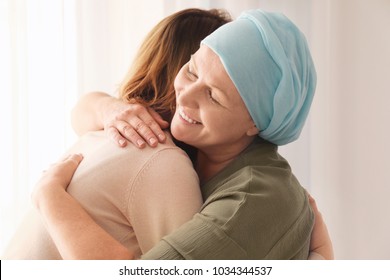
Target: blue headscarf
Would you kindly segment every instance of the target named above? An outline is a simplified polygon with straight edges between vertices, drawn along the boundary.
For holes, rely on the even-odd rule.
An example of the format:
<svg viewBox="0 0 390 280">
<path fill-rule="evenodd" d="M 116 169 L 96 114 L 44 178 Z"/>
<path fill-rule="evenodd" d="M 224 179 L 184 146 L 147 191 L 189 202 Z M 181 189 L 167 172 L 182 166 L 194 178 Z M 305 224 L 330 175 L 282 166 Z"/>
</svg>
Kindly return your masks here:
<svg viewBox="0 0 390 280">
<path fill-rule="evenodd" d="M 306 120 L 312 101 L 316 84 L 316 75 L 315 70 L 305 37 L 293 23 L 283 15 L 278 13 L 271 13 L 260 10 L 245 11 L 235 20 L 221 27 L 204 39 L 201 43 L 212 49 L 219 57 L 224 67 L 240 94 L 252 118 L 259 130 L 259 136 L 277 145 L 282 145 L 292 142 L 298 138 Z"/>
</svg>

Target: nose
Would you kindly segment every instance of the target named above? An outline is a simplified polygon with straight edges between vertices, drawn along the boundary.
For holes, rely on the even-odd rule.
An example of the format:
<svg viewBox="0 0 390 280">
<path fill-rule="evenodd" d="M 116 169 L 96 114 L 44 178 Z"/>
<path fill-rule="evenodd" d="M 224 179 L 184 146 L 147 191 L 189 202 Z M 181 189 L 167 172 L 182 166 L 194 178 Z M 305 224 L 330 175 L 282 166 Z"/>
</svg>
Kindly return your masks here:
<svg viewBox="0 0 390 280">
<path fill-rule="evenodd" d="M 196 83 L 190 83 L 183 86 L 178 90 L 177 95 L 177 101 L 180 105 L 193 108 L 197 108 L 200 95 L 200 90 L 201 90 L 200 86 Z"/>
</svg>

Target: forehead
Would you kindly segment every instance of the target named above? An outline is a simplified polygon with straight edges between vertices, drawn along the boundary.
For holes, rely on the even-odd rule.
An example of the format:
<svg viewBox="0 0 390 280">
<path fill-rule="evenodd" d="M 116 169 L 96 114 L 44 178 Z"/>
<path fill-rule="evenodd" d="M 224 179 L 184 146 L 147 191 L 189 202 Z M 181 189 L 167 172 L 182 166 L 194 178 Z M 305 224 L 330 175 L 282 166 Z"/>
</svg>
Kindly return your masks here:
<svg viewBox="0 0 390 280">
<path fill-rule="evenodd" d="M 227 73 L 218 55 L 211 49 L 207 45 L 202 45 L 199 49 L 191 58 L 191 62 L 195 68 L 197 72 L 197 74 L 203 81 L 211 86 L 215 86 L 223 91 L 227 94 L 233 91 L 237 91 L 234 84 Z"/>
<path fill-rule="evenodd" d="M 225 96 L 226 100 L 231 106 L 235 106 L 239 105 L 245 107 L 244 103 L 237 89 L 225 69 L 224 66 L 219 57 L 212 49 L 205 45 L 201 45 L 199 49 L 191 58 L 191 63 L 195 69 L 197 75 L 199 79 L 207 86 L 211 88 L 217 88 L 221 94 Z"/>
<path fill-rule="evenodd" d="M 223 66 L 217 54 L 211 49 L 207 46 L 203 44 L 202 44 L 198 50 L 193 56 L 197 61 L 201 62 L 205 62 L 214 64 L 217 66 L 221 66 L 223 69 Z"/>
</svg>

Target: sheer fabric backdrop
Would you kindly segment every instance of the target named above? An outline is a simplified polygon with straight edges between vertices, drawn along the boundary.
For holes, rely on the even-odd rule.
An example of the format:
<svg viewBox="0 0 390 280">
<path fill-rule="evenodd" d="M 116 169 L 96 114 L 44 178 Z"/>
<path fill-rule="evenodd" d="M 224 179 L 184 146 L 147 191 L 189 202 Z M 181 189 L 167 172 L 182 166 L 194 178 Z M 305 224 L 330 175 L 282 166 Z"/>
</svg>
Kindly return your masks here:
<svg viewBox="0 0 390 280">
<path fill-rule="evenodd" d="M 3 92 L 0 104 L 1 149 L 0 194 L 0 254 L 29 206 L 30 191 L 43 169 L 58 158 L 76 138 L 70 127 L 70 110 L 80 95 L 95 90 L 116 94 L 116 90 L 144 36 L 164 16 L 188 7 L 212 8 L 226 8 L 235 18 L 245 9 L 260 8 L 284 13 L 295 22 L 306 35 L 316 64 L 318 79 L 317 92 L 310 115 L 300 139 L 296 142 L 281 148 L 281 152 L 290 162 L 297 177 L 315 197 L 325 217 L 334 242 L 336 259 L 390 259 L 390 219 L 390 204 L 386 201 L 390 195 L 389 180 L 390 134 L 387 128 L 390 118 L 388 86 L 390 62 L 390 34 L 386 29 L 390 24 L 390 0 L 328 0 L 324 1 L 306 0 L 175 0 L 147 1 L 119 0 L 0 0 L 0 85 Z"/>
<path fill-rule="evenodd" d="M 71 107 L 77 99 L 78 86 L 77 65 L 76 14 L 72 12 L 75 8 L 75 1 L 27 1 L 17 0 L 10 1 L 0 0 L 0 83 L 2 92 L 2 101 L 0 105 L 0 125 L 2 129 L 1 143 L 0 208 L 0 241 L 2 250 L 29 205 L 31 187 L 45 167 L 59 157 L 65 146 L 73 136 L 69 132 L 69 118 L 68 113 Z"/>
</svg>

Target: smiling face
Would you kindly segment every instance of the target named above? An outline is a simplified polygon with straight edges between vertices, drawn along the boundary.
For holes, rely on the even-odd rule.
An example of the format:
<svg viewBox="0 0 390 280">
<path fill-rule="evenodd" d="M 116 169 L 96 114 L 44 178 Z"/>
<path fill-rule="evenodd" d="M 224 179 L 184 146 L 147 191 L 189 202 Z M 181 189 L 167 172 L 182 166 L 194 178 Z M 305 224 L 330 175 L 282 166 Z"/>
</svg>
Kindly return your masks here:
<svg viewBox="0 0 390 280">
<path fill-rule="evenodd" d="M 224 68 L 219 58 L 211 49 L 203 44 L 198 51 L 192 56 L 190 61 L 182 67 L 175 80 L 174 84 L 176 95 L 176 111 L 171 124 L 171 131 L 174 137 L 179 140 L 205 151 L 218 151 L 233 152 L 238 149 L 240 151 L 252 142 L 253 138 L 259 133 L 251 118 L 239 93 Z"/>
</svg>

